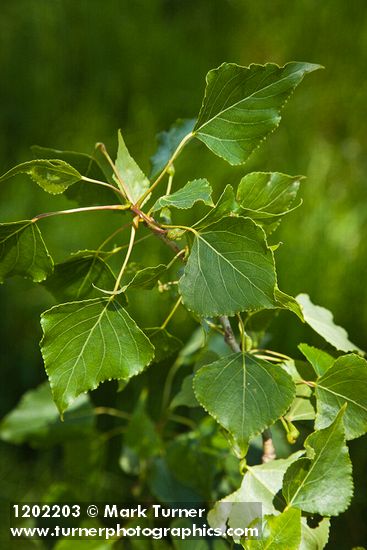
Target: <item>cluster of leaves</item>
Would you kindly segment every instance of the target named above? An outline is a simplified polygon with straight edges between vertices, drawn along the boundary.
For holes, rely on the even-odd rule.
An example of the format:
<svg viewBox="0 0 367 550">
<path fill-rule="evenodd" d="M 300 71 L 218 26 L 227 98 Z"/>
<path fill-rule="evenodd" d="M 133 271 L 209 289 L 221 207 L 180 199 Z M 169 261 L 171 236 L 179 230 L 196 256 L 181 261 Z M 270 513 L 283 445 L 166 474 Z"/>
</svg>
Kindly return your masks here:
<svg viewBox="0 0 367 550">
<path fill-rule="evenodd" d="M 67 426 L 68 438 L 94 428 L 88 420 L 96 412 L 85 393 L 96 388 L 101 382 L 116 379 L 122 392 L 132 378 L 144 372 L 150 363 L 171 363 L 161 400 L 162 414 L 156 425 L 147 412 L 147 397 L 144 391 L 131 413 L 110 408 L 98 412 L 116 415 L 128 420 L 120 462 L 121 469 L 129 475 L 144 476 L 154 497 L 162 501 L 218 498 L 231 488 L 232 468 L 218 466 L 230 447 L 242 473 L 241 487 L 218 503 L 262 502 L 264 514 L 264 540 L 237 540 L 245 549 L 322 549 L 328 540 L 329 518 L 345 511 L 353 494 L 352 469 L 346 442 L 367 432 L 367 363 L 343 329 L 334 324 L 331 312 L 313 304 L 305 293 L 293 298 L 278 288 L 274 254 L 278 245 L 268 243 L 283 217 L 292 211 L 302 177 L 272 172 L 254 172 L 243 176 L 236 189 L 228 184 L 214 203 L 211 186 L 206 179 L 195 179 L 172 193 L 174 162 L 188 142 L 195 137 L 230 164 L 242 164 L 280 122 L 281 109 L 305 75 L 320 67 L 306 63 L 252 65 L 247 68 L 227 63 L 209 72 L 202 107 L 196 120 L 180 120 L 159 136 L 149 179 L 136 164 L 119 132 L 117 157 L 114 163 L 102 143 L 97 145 L 95 156 L 34 147 L 36 159 L 17 166 L 2 176 L 0 181 L 24 173 L 50 194 L 62 193 L 79 203 L 79 208 L 37 215 L 33 219 L 0 225 L 0 281 L 18 274 L 43 284 L 59 303 L 41 315 L 43 335 L 41 349 L 53 399 Z M 108 209 L 122 216 L 121 227 L 97 249 L 79 251 L 55 266 L 38 227 L 44 217 Z M 26 394 L 19 406 L 4 419 L 0 427 L 1 438 L 15 443 L 38 442 L 46 437 L 64 437 L 47 385 Z M 296 361 L 276 351 L 261 349 L 261 336 L 270 317 L 280 309 L 287 310 L 318 332 L 335 351 L 330 353 L 301 343 L 300 350 L 306 361 Z M 304 442 L 304 449 L 284 459 L 277 459 L 250 467 L 245 458 L 257 437 L 277 422 L 285 429 L 289 442 L 294 443 L 300 434 L 295 422 L 314 421 L 314 430 Z M 128 311 L 130 290 L 151 290 L 169 288 L 177 303 L 159 327 L 139 327 Z M 140 231 L 148 231 L 174 252 L 169 264 L 139 267 L 129 261 Z M 166 330 L 167 324 L 181 305 L 202 328 L 186 346 Z M 208 211 L 192 226 L 172 224 L 176 209 L 187 210 L 200 200 Z M 243 519 L 228 509 L 225 519 L 215 506 L 209 519 L 214 526 L 220 522 L 243 526 Z M 107 244 L 127 226 L 131 232 L 128 245 L 105 250 Z M 163 433 L 169 419 L 183 423 L 187 430 L 173 438 L 170 431 L 165 440 Z M 107 262 L 123 250 L 124 258 L 117 277 Z M 171 399 L 172 379 L 184 367 L 181 390 Z M 307 522 L 309 515 L 322 516 L 316 529 Z M 213 488 L 213 479 L 222 472 L 221 489 Z M 168 176 L 166 191 L 157 195 L 158 186 Z M 194 422 L 189 413 L 192 409 L 202 411 Z M 117 195 L 118 204 L 110 204 L 107 197 Z M 177 283 L 178 263 L 185 265 Z M 183 410 L 185 415 L 176 415 L 176 409 Z M 179 458 L 186 455 L 184 468 Z"/>
</svg>

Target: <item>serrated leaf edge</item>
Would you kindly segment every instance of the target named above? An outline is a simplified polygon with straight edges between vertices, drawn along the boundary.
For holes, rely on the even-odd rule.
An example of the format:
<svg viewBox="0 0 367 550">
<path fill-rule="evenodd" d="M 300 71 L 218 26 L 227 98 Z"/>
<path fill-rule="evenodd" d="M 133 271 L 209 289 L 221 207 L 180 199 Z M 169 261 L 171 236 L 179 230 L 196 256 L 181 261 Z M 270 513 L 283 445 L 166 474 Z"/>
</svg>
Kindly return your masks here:
<svg viewBox="0 0 367 550">
<path fill-rule="evenodd" d="M 232 436 L 233 440 L 237 442 L 237 438 L 233 432 L 224 426 L 219 420 L 217 416 L 209 411 L 201 402 L 198 396 L 197 392 L 195 388 L 195 380 L 201 370 L 209 366 L 218 361 L 217 360 L 205 365 L 201 366 L 199 370 L 194 374 L 193 381 L 193 390 L 196 398 L 201 407 L 224 429 Z M 284 415 L 291 405 L 287 405 L 283 412 L 272 422 L 263 426 L 256 432 L 250 436 L 249 441 L 259 435 L 267 428 L 273 425 L 278 421 L 280 417 Z M 284 372 L 289 378 L 291 380 L 294 387 L 294 394 L 292 402 L 294 398 L 296 393 L 296 387 L 290 375 L 285 371 Z M 235 355 L 240 355 L 237 353 L 226 356 L 228 359 Z"/>
<path fill-rule="evenodd" d="M 44 324 L 44 316 L 53 310 L 62 306 L 90 302 L 88 303 L 105 301 L 107 305 L 112 299 L 104 298 L 92 298 L 94 299 L 82 300 L 83 301 L 77 300 L 60 304 L 57 304 L 41 313 L 40 319 L 43 335 L 39 343 L 40 349 L 51 390 L 54 401 L 62 419 L 66 410 L 68 409 L 70 405 L 76 398 L 67 401 L 67 405 L 62 411 L 59 407 L 54 395 L 54 390 L 55 386 L 51 383 L 50 376 L 46 364 L 42 346 L 45 337 Z M 152 348 L 152 356 L 149 361 L 142 370 L 131 375 L 128 380 L 140 374 L 148 368 L 152 364 L 155 353 L 155 348 L 143 330 L 139 327 L 138 327 Z M 93 391 L 99 387 L 103 383 L 108 380 L 103 380 L 92 387 L 86 392 Z M 126 315 L 134 322 L 134 319 L 129 314 L 125 308 L 123 308 Z M 111 377 L 111 380 L 126 380 L 126 378 L 119 378 Z M 84 392 L 80 392 L 79 396 Z"/>
<path fill-rule="evenodd" d="M 227 160 L 222 154 L 214 152 L 211 149 L 200 137 L 197 132 L 200 127 L 196 128 L 207 96 L 206 90 L 205 92 L 201 107 L 197 119 L 197 121 L 193 130 L 192 135 L 204 143 L 212 153 L 218 156 L 233 166 L 245 164 L 255 152 L 263 143 L 279 126 L 282 119 L 281 113 L 293 94 L 298 85 L 298 83 L 290 93 L 277 111 L 278 116 L 278 120 L 276 124 L 258 143 L 250 152 L 245 160 L 241 162 L 232 162 Z M 221 67 L 229 65 L 238 68 L 250 69 L 252 67 L 259 67 L 264 68 L 268 65 L 273 65 L 279 68 L 284 68 L 288 65 L 296 62 L 289 62 L 282 66 L 275 63 L 257 64 L 253 63 L 248 66 L 242 66 L 235 63 L 225 63 L 225 62 L 216 68 L 209 71 L 206 76 L 206 85 L 208 85 L 208 77 L 211 72 L 218 71 Z M 321 65 L 308 63 L 308 65 L 314 65 L 316 70 L 320 68 L 325 68 Z M 299 83 L 303 80 L 304 76 L 303 75 Z"/>
</svg>

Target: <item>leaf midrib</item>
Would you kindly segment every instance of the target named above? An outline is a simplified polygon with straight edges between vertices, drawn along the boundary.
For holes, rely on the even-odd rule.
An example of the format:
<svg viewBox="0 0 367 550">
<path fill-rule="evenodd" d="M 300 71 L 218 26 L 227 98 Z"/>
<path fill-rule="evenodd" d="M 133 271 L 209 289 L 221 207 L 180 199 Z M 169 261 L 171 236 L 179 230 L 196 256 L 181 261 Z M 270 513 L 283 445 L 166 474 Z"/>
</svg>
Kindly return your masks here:
<svg viewBox="0 0 367 550">
<path fill-rule="evenodd" d="M 291 506 L 301 490 L 305 485 L 308 478 L 311 474 L 315 467 L 318 463 L 324 451 L 332 436 L 333 436 L 336 429 L 336 425 L 335 423 L 329 435 L 321 449 L 319 453 L 315 459 L 313 460 L 308 457 L 304 457 L 311 461 L 311 465 L 310 468 L 302 481 L 302 482 L 294 494 L 291 500 L 288 504 L 288 506 Z M 314 450 L 313 446 L 311 448 Z"/>
<path fill-rule="evenodd" d="M 292 520 L 294 518 L 288 517 L 290 518 L 286 518 L 286 520 L 282 525 L 280 529 L 274 534 L 271 533 L 270 532 L 268 541 L 264 547 L 263 550 L 267 550 L 267 549 L 271 548 L 271 545 L 281 533 L 285 531 L 287 527 Z"/>
<path fill-rule="evenodd" d="M 81 357 L 83 356 L 84 352 L 85 349 L 88 344 L 92 334 L 100 323 L 102 318 L 106 311 L 110 303 L 110 300 L 108 300 L 105 306 L 98 317 L 97 320 L 91 329 L 90 328 L 89 334 L 84 343 L 81 350 L 78 355 L 75 361 L 74 362 L 73 366 L 70 370 L 74 371 L 74 370 L 79 362 Z M 72 371 L 72 375 L 69 376 L 68 381 L 62 394 L 62 401 L 68 389 L 70 382 L 72 378 L 73 373 Z M 105 352 L 105 344 L 104 346 L 104 354 Z"/>
<path fill-rule="evenodd" d="M 317 384 L 317 388 L 320 388 L 329 393 L 338 397 L 342 398 L 342 399 L 351 403 L 360 408 L 364 411 L 367 412 L 367 407 L 365 407 L 361 404 L 355 401 L 351 398 L 345 395 L 339 393 L 319 384 Z M 353 381 L 348 379 L 348 383 Z"/>
</svg>

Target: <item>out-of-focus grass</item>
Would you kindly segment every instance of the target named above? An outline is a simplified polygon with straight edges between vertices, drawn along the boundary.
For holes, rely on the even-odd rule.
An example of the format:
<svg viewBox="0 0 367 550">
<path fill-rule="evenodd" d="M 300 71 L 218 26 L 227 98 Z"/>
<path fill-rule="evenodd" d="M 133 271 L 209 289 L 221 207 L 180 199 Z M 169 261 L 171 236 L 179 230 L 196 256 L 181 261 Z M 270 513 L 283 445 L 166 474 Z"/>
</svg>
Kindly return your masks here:
<svg viewBox="0 0 367 550">
<path fill-rule="evenodd" d="M 101 2 L 97 0 L 18 0 L 14 2 L 2 2 L 0 8 L 0 172 L 30 157 L 29 145 L 36 144 L 91 152 L 96 141 L 104 141 L 111 150 L 115 148 L 116 130 L 120 127 L 132 152 L 147 171 L 156 132 L 165 128 L 177 117 L 193 117 L 198 111 L 203 91 L 205 72 L 226 60 L 246 65 L 253 62 L 304 60 L 323 64 L 326 69 L 307 78 L 287 106 L 280 128 L 250 160 L 246 166 L 232 169 L 198 144 L 191 145 L 180 161 L 183 173 L 177 184 L 189 177 L 207 175 L 218 193 L 225 183 L 237 183 L 241 175 L 251 170 L 275 170 L 308 176 L 302 187 L 303 206 L 286 219 L 273 239 L 284 242 L 277 253 L 279 278 L 282 289 L 291 293 L 309 292 L 314 301 L 330 308 L 360 347 L 367 348 L 366 232 L 367 114 L 367 5 L 365 0 L 288 1 L 284 0 L 137 0 Z M 13 280 L 0 288 L 2 314 L 0 323 L 2 383 L 0 406 L 3 412 L 11 408 L 23 392 L 44 377 L 37 341 L 39 337 L 38 314 L 52 302 L 46 292 L 25 281 Z M 70 251 L 100 243 L 115 226 L 117 220 L 99 213 L 82 218 L 46 221 L 47 240 L 56 258 L 61 259 Z M 66 205 L 65 199 L 46 196 L 41 190 L 19 177 L 3 184 L 0 190 L 2 221 L 15 220 Z M 291 316 L 284 314 L 282 328 L 274 330 L 273 346 L 293 352 L 300 339 L 319 341 Z M 154 295 L 147 311 L 147 295 L 136 301 L 135 314 L 145 325 L 160 322 L 163 313 Z M 345 519 L 356 532 L 361 529 L 356 509 Z M 363 457 L 355 446 L 352 453 L 357 454 L 357 470 L 363 471 Z M 157 256 L 155 247 L 149 244 L 150 256 L 153 264 Z"/>
</svg>

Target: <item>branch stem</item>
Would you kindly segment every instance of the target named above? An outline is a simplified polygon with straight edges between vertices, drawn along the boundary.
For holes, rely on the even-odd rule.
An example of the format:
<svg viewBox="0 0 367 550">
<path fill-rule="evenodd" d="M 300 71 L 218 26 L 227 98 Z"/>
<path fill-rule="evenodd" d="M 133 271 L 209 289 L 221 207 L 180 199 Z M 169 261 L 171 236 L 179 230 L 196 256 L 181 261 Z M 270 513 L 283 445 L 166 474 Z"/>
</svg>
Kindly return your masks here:
<svg viewBox="0 0 367 550">
<path fill-rule="evenodd" d="M 128 420 L 132 417 L 129 413 L 113 408 L 109 407 L 97 407 L 92 411 L 97 415 L 108 415 Z"/>
<path fill-rule="evenodd" d="M 195 422 L 187 418 L 180 415 L 172 414 L 170 414 L 168 418 L 170 420 L 179 423 L 188 427 L 192 430 L 195 430 L 197 426 L 196 426 Z"/>
<path fill-rule="evenodd" d="M 263 451 L 262 462 L 265 463 L 269 462 L 275 459 L 276 457 L 276 453 L 272 438 L 272 434 L 270 429 L 265 429 L 262 433 L 263 447 Z"/>
<path fill-rule="evenodd" d="M 241 352 L 241 349 L 234 335 L 228 316 L 219 316 L 219 320 L 224 330 L 224 337 L 225 341 L 235 354 Z"/>
<path fill-rule="evenodd" d="M 131 223 L 127 223 L 120 227 L 107 237 L 99 246 L 97 250 L 98 252 L 102 250 L 106 244 L 107 244 L 118 234 L 131 225 Z"/>
<path fill-rule="evenodd" d="M 133 212 L 143 220 L 155 236 L 159 238 L 163 242 L 172 249 L 172 250 L 177 256 L 182 253 L 182 249 L 173 241 L 168 239 L 166 236 L 167 230 L 162 228 L 161 226 L 156 223 L 154 219 L 149 217 L 136 206 L 132 206 L 131 211 Z"/>
<path fill-rule="evenodd" d="M 166 194 L 166 196 L 171 194 L 173 181 L 174 175 L 174 168 L 172 171 L 173 165 L 171 165 L 171 171 L 169 171 L 169 176 L 166 191 L 165 196 Z"/>
<path fill-rule="evenodd" d="M 179 298 L 168 315 L 165 320 L 160 327 L 161 329 L 165 329 L 165 328 L 177 310 L 181 303 L 182 299 L 181 295 Z"/>
<path fill-rule="evenodd" d="M 161 227 L 165 229 L 165 230 L 176 229 L 183 229 L 181 230 L 192 232 L 196 237 L 198 234 L 198 233 L 194 228 L 187 226 L 181 225 L 165 224 L 161 224 Z"/>
<path fill-rule="evenodd" d="M 154 231 L 154 228 L 151 227 L 151 229 L 156 236 L 167 246 L 170 247 L 177 257 L 181 257 L 180 258 L 184 264 L 186 262 L 185 261 L 184 257 L 179 255 L 181 253 L 182 255 L 182 250 L 174 241 L 170 240 L 163 234 L 159 232 Z"/>
</svg>

